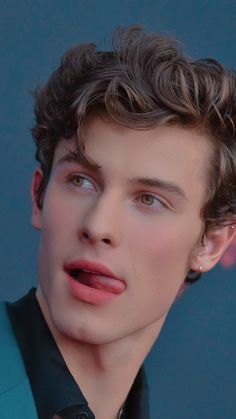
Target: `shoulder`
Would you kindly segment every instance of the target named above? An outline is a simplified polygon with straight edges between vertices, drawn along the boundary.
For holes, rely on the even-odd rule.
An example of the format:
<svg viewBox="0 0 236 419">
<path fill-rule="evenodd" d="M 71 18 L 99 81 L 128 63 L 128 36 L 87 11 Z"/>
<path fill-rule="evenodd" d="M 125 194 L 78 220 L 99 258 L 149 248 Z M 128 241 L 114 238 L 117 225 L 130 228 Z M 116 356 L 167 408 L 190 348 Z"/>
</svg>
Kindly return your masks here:
<svg viewBox="0 0 236 419">
<path fill-rule="evenodd" d="M 7 303 L 0 302 L 0 395 L 4 393 L 9 389 L 22 382 L 26 378 L 26 374 L 23 362 L 20 351 L 17 344 L 15 336 L 13 332 L 7 310 Z"/>
<path fill-rule="evenodd" d="M 21 355 L 11 324 L 8 314 L 7 303 L 0 302 L 0 403 L 1 419 L 7 419 L 15 417 L 25 419 L 36 419 L 37 415 L 35 406 L 29 382 Z"/>
</svg>

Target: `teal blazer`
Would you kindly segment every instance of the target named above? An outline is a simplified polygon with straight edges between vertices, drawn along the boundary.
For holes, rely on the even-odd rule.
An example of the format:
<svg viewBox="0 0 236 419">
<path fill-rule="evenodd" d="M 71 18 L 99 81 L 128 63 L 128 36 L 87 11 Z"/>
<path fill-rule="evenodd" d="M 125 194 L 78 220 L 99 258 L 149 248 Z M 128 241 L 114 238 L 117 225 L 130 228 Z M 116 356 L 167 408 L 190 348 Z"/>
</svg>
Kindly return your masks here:
<svg viewBox="0 0 236 419">
<path fill-rule="evenodd" d="M 36 419 L 38 418 L 34 401 L 29 382 L 19 348 L 18 347 L 14 334 L 12 330 L 5 303 L 0 303 L 0 411 L 1 419 Z"/>
</svg>

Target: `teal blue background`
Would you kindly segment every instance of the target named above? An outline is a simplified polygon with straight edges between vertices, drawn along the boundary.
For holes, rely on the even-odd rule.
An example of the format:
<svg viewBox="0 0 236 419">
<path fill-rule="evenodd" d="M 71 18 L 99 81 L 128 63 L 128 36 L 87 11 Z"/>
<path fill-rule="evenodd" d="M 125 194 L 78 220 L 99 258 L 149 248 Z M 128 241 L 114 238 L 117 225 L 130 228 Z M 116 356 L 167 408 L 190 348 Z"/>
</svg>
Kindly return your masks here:
<svg viewBox="0 0 236 419">
<path fill-rule="evenodd" d="M 34 157 L 34 147 L 31 140 L 30 129 L 33 119 L 32 100 L 28 92 L 37 84 L 44 82 L 58 63 L 64 50 L 80 41 L 96 41 L 101 48 L 109 44 L 110 34 L 115 27 L 132 23 L 143 23 L 148 30 L 176 36 L 182 41 L 186 52 L 194 57 L 212 56 L 230 67 L 236 67 L 235 47 L 236 43 L 236 2 L 232 0 L 221 1 L 217 0 L 179 1 L 169 0 L 143 1 L 135 0 L 121 1 L 37 0 L 0 0 L 0 87 L 1 99 L 0 122 L 1 137 L 0 146 L 0 196 L 1 250 L 0 254 L 1 270 L 0 299 L 13 299 L 21 295 L 33 284 L 37 282 L 37 257 L 38 235 L 30 227 L 30 208 L 29 187 L 31 174 L 35 166 Z M 236 269 L 224 270 L 219 266 L 188 290 L 172 309 L 161 335 L 146 362 L 151 389 L 151 405 L 152 419 L 232 419 L 236 417 L 236 400 L 235 396 L 236 370 L 235 362 L 236 344 L 235 326 L 236 322 Z"/>
</svg>

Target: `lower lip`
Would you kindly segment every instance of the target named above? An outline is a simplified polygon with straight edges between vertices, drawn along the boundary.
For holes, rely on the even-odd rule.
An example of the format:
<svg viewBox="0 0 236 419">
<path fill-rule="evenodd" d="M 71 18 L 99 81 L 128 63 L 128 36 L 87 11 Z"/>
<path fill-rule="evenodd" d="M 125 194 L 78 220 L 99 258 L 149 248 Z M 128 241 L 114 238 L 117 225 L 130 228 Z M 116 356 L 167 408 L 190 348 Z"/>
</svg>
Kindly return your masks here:
<svg viewBox="0 0 236 419">
<path fill-rule="evenodd" d="M 81 300 L 87 303 L 94 304 L 101 304 L 109 302 L 117 298 L 122 293 L 116 293 L 110 292 L 106 290 L 98 289 L 88 286 L 82 283 L 81 283 L 73 278 L 68 274 L 67 275 L 67 279 L 70 293 L 77 299 Z M 90 274 L 93 275 L 94 277 L 94 274 Z"/>
</svg>

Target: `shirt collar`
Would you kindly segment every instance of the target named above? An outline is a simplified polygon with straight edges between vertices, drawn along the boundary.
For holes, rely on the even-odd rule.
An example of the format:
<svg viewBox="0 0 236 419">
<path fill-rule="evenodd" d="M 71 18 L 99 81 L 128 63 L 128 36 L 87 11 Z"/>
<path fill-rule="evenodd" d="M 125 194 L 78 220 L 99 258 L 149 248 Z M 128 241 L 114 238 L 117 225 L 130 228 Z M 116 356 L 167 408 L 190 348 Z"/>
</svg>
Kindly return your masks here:
<svg viewBox="0 0 236 419">
<path fill-rule="evenodd" d="M 67 418 L 77 417 L 72 413 L 76 410 L 78 419 L 78 414 L 85 418 L 94 419 L 94 415 L 89 408 L 86 400 L 79 387 L 68 369 L 52 335 L 43 316 L 35 295 L 35 289 L 32 289 L 26 296 L 14 303 L 8 304 L 8 309 L 11 322 L 22 354 L 29 379 L 37 410 L 39 419 L 50 419 L 56 414 L 62 417 L 66 411 Z M 123 419 L 133 418 L 138 419 L 149 419 L 148 396 L 148 388 L 145 373 L 142 367 L 137 375 L 135 380 L 128 395 L 121 417 Z"/>
</svg>

